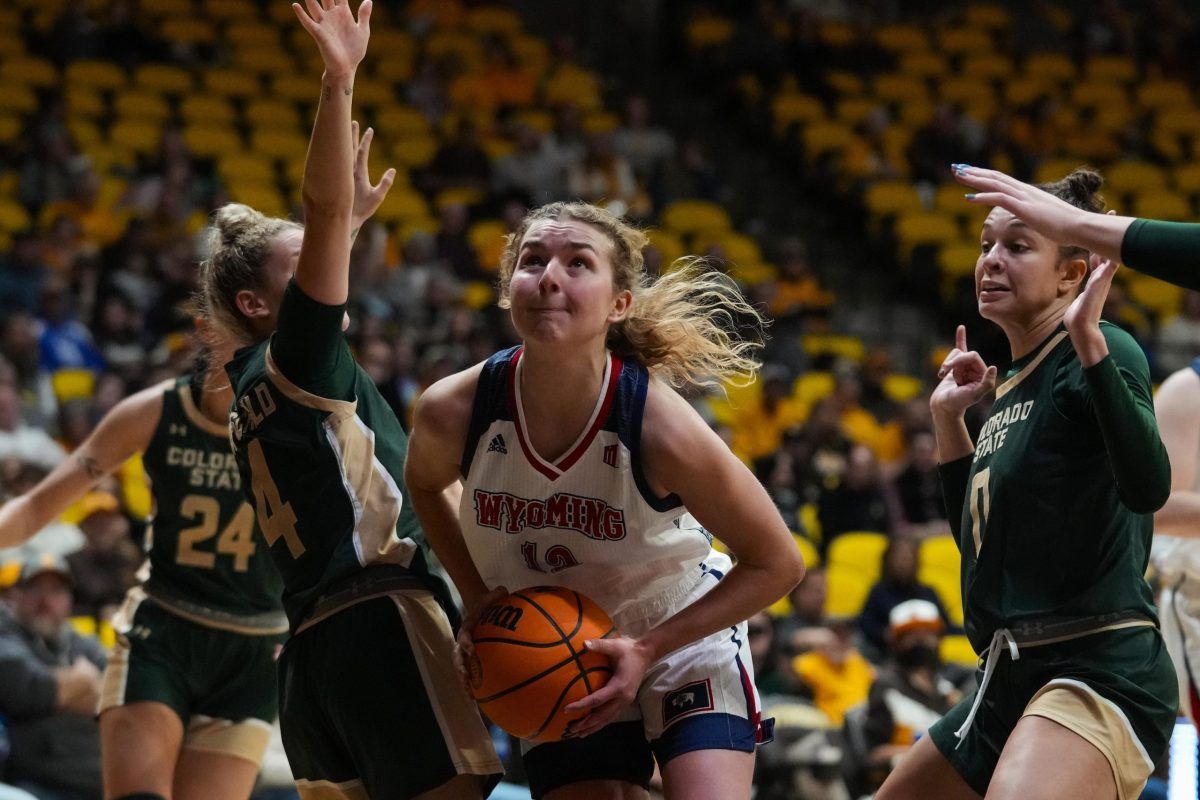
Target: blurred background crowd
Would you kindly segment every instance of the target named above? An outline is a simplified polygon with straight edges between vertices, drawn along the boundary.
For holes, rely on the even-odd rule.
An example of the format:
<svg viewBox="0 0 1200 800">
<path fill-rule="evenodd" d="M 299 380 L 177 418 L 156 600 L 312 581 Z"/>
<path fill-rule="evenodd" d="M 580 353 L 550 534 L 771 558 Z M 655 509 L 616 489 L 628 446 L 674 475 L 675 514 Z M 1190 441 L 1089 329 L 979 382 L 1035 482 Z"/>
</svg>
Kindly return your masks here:
<svg viewBox="0 0 1200 800">
<path fill-rule="evenodd" d="M 1104 170 L 1109 204 L 1127 214 L 1194 220 L 1200 198 L 1200 64 L 1200 16 L 1175 0 L 948 2 L 881 0 L 617 0 L 605 3 L 394 1 L 376 7 L 371 48 L 355 97 L 356 117 L 376 130 L 371 174 L 396 166 L 398 183 L 353 248 L 350 338 L 360 361 L 405 423 L 423 387 L 513 342 L 506 314 L 495 307 L 493 280 L 504 238 L 530 206 L 567 197 L 601 203 L 652 230 L 647 263 L 658 272 L 684 254 L 702 254 L 730 273 L 773 320 L 758 381 L 690 398 L 769 489 L 812 568 L 796 592 L 750 624 L 759 682 L 781 742 L 760 752 L 759 797 L 846 798 L 870 793 L 899 754 L 971 684 L 975 657 L 962 635 L 958 556 L 945 519 L 927 404 L 935 367 L 959 322 L 988 361 L 1005 368 L 1008 348 L 975 311 L 973 271 L 983 210 L 967 204 L 948 174 L 950 162 L 992 165 L 1026 179 L 1054 180 L 1083 162 Z M 0 13 L 0 493 L 20 496 L 70 452 L 121 397 L 192 369 L 196 343 L 189 311 L 209 213 L 233 199 L 275 215 L 299 215 L 299 179 L 318 85 L 319 59 L 283 0 L 13 0 Z M 0 671 L 7 669 L 5 640 L 50 631 L 44 663 L 71 673 L 79 686 L 96 677 L 78 660 L 73 635 L 112 641 L 108 618 L 134 579 L 151 502 L 136 458 L 18 551 L 0 552 L 0 578 L 12 610 L 0 618 Z M 1111 291 L 1104 316 L 1134 334 L 1160 378 L 1200 353 L 1200 296 L 1127 272 Z M 30 708 L 28 691 L 0 673 L 0 712 L 13 742 L 4 775 L 50 798 L 89 797 L 88 779 L 22 747 L 48 715 L 74 714 L 69 703 Z M 71 751 L 75 765 L 96 754 Z"/>
</svg>

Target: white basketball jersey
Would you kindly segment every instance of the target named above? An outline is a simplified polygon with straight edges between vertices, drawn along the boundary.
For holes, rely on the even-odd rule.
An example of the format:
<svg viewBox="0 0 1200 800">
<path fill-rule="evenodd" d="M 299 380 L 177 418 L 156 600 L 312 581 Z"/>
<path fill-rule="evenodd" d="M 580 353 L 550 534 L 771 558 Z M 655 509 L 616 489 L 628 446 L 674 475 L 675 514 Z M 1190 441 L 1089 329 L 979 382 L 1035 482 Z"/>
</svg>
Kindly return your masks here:
<svg viewBox="0 0 1200 800">
<path fill-rule="evenodd" d="M 484 582 L 490 588 L 501 585 L 513 590 L 535 585 L 562 585 L 585 593 L 611 615 L 620 632 L 636 636 L 659 621 L 696 586 L 706 571 L 728 570 L 728 558 L 712 550 L 709 534 L 689 515 L 677 496 L 656 497 L 648 485 L 641 466 L 639 444 L 649 376 L 645 368 L 610 354 L 601 390 L 591 418 L 576 442 L 553 464 L 532 450 L 522 408 L 519 375 L 522 348 L 512 348 L 489 358 L 480 376 L 461 467 L 463 487 L 460 515 L 465 541 Z"/>
<path fill-rule="evenodd" d="M 1184 588 L 1190 596 L 1200 600 L 1200 539 L 1169 536 L 1157 533 L 1153 538 L 1151 553 L 1152 562 L 1159 573 L 1165 586 L 1174 586 L 1180 583 L 1180 579 L 1185 577 L 1189 579 Z M 1195 359 L 1192 363 L 1192 369 L 1200 375 L 1200 359 Z M 1192 491 L 1200 491 L 1200 472 L 1198 472 Z"/>
</svg>

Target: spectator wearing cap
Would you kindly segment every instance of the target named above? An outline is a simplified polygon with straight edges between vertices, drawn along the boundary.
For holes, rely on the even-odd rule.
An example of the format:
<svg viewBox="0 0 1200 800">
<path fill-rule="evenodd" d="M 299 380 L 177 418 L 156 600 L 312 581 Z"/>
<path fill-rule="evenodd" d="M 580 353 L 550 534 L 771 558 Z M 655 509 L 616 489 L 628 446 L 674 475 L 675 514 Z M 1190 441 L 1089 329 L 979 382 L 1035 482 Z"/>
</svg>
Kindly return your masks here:
<svg viewBox="0 0 1200 800">
<path fill-rule="evenodd" d="M 11 755 L 5 766 L 4 780 L 25 790 L 41 800 L 94 800 L 102 797 L 99 733 L 95 717 L 105 656 L 99 643 L 74 631 L 68 623 L 72 602 L 72 576 L 63 558 L 47 555 L 25 562 L 9 595 L 12 614 L 0 615 L 0 715 L 6 718 L 11 740 Z"/>
<path fill-rule="evenodd" d="M 74 578 L 74 615 L 90 616 L 100 620 L 108 620 L 123 601 L 126 593 L 136 581 L 136 571 L 142 559 L 140 552 L 130 537 L 130 522 L 121 511 L 118 499 L 111 493 L 104 491 L 91 491 L 80 500 L 80 527 L 87 541 L 82 548 L 66 557 Z"/>
<path fill-rule="evenodd" d="M 864 736 L 867 747 L 866 779 L 869 789 L 878 788 L 895 763 L 930 726 L 944 715 L 962 696 L 962 683 L 971 679 L 964 669 L 944 666 L 939 658 L 939 645 L 945 628 L 939 608 L 928 600 L 912 599 L 896 605 L 890 612 L 888 629 L 889 663 L 880 670 L 869 692 L 864 727 Z"/>
</svg>

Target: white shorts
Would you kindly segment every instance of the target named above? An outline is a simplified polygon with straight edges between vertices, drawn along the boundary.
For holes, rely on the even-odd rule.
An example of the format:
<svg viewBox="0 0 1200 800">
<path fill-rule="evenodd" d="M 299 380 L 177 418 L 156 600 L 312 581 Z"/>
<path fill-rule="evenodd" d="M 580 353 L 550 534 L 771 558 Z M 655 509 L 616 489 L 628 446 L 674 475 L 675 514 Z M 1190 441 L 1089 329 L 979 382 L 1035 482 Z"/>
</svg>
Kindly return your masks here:
<svg viewBox="0 0 1200 800">
<path fill-rule="evenodd" d="M 1178 578 L 1174 585 L 1164 589 L 1159 596 L 1159 610 L 1162 634 L 1175 667 L 1178 678 L 1180 706 L 1195 725 L 1200 719 L 1200 578 L 1188 574 Z"/>
</svg>

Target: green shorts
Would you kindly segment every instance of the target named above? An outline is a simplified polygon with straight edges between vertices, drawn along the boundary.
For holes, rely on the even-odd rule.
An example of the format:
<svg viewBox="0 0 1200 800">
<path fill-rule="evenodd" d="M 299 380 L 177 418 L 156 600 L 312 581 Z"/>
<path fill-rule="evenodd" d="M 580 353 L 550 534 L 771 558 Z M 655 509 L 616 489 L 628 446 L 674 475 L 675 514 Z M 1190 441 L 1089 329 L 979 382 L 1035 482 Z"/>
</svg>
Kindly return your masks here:
<svg viewBox="0 0 1200 800">
<path fill-rule="evenodd" d="M 431 790 L 462 774 L 479 775 L 481 785 L 489 789 L 497 783 L 503 770 L 475 704 L 461 684 L 453 660 L 453 641 L 447 616 L 428 590 L 403 590 L 359 601 L 300 629 L 286 645 L 279 661 L 281 727 L 285 749 L 301 798 L 384 798 L 402 800 Z"/>
<path fill-rule="evenodd" d="M 1176 675 L 1160 632 L 1151 626 L 1102 632 L 1058 643 L 1020 649 L 1018 661 L 1003 653 L 974 720 L 961 742 L 954 733 L 967 717 L 975 696 L 973 692 L 930 728 L 929 734 L 943 756 L 976 792 L 984 796 L 1005 744 L 1022 715 L 1049 717 L 1088 740 L 1102 752 L 1112 767 L 1120 798 L 1135 797 L 1165 750 L 1174 726 L 1178 704 Z"/>
<path fill-rule="evenodd" d="M 213 628 L 176 615 L 135 589 L 114 623 L 119 635 L 105 671 L 99 710 L 145 701 L 163 703 L 179 716 L 185 728 L 184 747 L 219 752 L 260 763 L 277 710 L 275 654 L 286 634 L 251 635 Z"/>
</svg>

